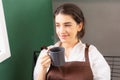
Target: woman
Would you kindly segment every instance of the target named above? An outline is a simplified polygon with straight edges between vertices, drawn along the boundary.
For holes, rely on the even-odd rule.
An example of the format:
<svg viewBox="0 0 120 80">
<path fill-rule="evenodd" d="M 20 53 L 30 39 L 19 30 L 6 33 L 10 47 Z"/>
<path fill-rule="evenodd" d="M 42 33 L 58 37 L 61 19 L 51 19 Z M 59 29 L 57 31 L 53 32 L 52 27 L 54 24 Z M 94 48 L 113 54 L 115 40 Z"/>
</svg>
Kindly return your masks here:
<svg viewBox="0 0 120 80">
<path fill-rule="evenodd" d="M 55 45 L 47 47 L 50 48 L 56 46 L 60 46 L 65 48 L 65 59 L 66 63 L 62 66 L 60 67 L 56 67 L 49 64 L 51 64 L 51 60 L 48 54 L 47 55 L 47 50 L 42 50 L 36 64 L 34 72 L 34 80 L 110 80 L 110 68 L 104 58 L 94 45 L 90 45 L 90 46 L 83 43 L 82 43 L 81 39 L 83 38 L 85 31 L 85 26 L 84 28 L 85 22 L 84 16 L 80 8 L 75 5 L 70 3 L 67 3 L 62 5 L 57 8 L 54 14 L 55 23 L 56 27 L 56 33 L 59 39 L 59 40 Z"/>
</svg>

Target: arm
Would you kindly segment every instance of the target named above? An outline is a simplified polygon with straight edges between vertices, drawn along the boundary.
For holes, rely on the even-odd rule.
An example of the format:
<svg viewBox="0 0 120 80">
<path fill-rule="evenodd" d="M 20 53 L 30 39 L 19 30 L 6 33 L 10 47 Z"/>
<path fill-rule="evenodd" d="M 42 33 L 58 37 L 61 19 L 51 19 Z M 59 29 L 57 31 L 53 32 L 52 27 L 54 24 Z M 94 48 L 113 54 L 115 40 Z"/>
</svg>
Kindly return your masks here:
<svg viewBox="0 0 120 80">
<path fill-rule="evenodd" d="M 37 61 L 34 71 L 34 80 L 45 80 L 47 71 L 48 68 L 51 63 L 51 61 L 49 55 L 47 54 L 47 50 L 42 50 L 37 60 Z"/>
<path fill-rule="evenodd" d="M 110 80 L 110 68 L 108 64 L 100 52 L 93 46 L 91 46 L 89 51 L 90 53 L 89 52 L 90 57 L 89 55 L 91 67 L 93 73 L 94 79 L 95 80 Z"/>
</svg>

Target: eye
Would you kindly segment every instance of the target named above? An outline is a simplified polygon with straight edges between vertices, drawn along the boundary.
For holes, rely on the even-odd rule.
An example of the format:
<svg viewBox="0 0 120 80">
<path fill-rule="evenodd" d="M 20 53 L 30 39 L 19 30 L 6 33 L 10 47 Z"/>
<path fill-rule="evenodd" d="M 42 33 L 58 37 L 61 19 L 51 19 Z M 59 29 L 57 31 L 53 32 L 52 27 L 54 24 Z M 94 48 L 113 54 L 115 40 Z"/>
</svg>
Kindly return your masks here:
<svg viewBox="0 0 120 80">
<path fill-rule="evenodd" d="M 60 27 L 60 25 L 58 24 L 56 24 L 56 27 Z"/>
<path fill-rule="evenodd" d="M 71 27 L 73 25 L 68 24 L 64 25 L 67 27 Z"/>
</svg>

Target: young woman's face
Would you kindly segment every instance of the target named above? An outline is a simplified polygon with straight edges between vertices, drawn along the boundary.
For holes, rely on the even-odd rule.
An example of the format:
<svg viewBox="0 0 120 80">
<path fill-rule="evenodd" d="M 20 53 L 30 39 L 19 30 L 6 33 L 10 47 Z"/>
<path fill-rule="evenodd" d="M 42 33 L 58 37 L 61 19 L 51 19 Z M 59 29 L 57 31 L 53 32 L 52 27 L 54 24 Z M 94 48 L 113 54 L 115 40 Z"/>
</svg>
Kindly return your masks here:
<svg viewBox="0 0 120 80">
<path fill-rule="evenodd" d="M 70 42 L 70 44 L 73 40 L 74 41 L 78 40 L 77 36 L 77 32 L 81 30 L 82 26 L 82 25 L 76 23 L 75 20 L 69 15 L 60 14 L 56 15 L 55 19 L 56 31 L 57 35 L 59 38 L 61 42 L 68 42 L 66 43 Z"/>
</svg>

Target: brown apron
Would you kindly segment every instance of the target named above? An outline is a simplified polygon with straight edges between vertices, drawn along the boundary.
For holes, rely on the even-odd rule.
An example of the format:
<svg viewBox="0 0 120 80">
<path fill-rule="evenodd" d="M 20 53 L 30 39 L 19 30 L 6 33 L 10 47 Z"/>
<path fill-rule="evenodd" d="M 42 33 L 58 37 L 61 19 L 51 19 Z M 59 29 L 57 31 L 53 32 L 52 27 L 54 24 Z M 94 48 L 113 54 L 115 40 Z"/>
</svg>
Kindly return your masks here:
<svg viewBox="0 0 120 80">
<path fill-rule="evenodd" d="M 85 61 L 84 62 L 78 61 L 66 62 L 63 66 L 57 67 L 51 65 L 50 69 L 49 70 L 46 77 L 46 80 L 93 80 L 93 75 L 90 65 L 89 61 L 88 50 L 89 46 L 86 45 L 85 52 Z"/>
</svg>

